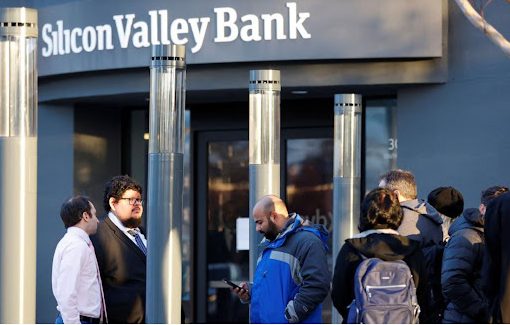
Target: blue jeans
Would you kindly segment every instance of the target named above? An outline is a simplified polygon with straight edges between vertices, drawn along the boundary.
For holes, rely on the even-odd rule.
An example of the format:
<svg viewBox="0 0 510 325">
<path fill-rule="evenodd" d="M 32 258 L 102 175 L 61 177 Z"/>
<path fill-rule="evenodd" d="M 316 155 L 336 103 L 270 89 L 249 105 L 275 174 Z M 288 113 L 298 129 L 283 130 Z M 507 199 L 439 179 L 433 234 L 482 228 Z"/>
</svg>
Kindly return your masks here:
<svg viewBox="0 0 510 325">
<path fill-rule="evenodd" d="M 56 321 L 55 319 L 55 324 L 64 324 L 63 318 L 62 317 L 60 313 L 57 316 Z M 82 325 L 83 324 L 91 324 L 88 322 L 84 321 L 80 321 Z"/>
</svg>

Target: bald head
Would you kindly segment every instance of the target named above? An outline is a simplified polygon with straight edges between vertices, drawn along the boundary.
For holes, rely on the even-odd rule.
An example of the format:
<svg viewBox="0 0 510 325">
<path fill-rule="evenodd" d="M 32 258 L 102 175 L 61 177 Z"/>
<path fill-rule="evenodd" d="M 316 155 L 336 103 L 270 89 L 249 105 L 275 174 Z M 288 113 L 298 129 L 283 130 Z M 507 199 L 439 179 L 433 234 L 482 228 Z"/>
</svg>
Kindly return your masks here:
<svg viewBox="0 0 510 325">
<path fill-rule="evenodd" d="M 258 200 L 252 211 L 257 231 L 265 235 L 265 237 L 271 240 L 275 238 L 280 231 L 284 228 L 289 217 L 287 208 L 284 202 L 278 197 L 274 195 L 267 195 Z"/>
<path fill-rule="evenodd" d="M 284 202 L 278 197 L 274 195 L 266 195 L 259 200 L 255 205 L 253 209 L 253 214 L 258 209 L 265 214 L 268 214 L 273 211 L 286 217 L 288 217 L 288 213 L 287 208 Z"/>
</svg>

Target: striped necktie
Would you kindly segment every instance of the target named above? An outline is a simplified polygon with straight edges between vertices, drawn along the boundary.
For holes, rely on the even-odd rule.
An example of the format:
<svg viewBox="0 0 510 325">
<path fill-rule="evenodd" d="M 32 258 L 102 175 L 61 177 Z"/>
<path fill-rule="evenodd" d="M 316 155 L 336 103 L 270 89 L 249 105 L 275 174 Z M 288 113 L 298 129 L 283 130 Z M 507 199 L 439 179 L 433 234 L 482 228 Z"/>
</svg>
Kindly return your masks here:
<svg viewBox="0 0 510 325">
<path fill-rule="evenodd" d="M 140 236 L 138 231 L 134 229 L 130 229 L 126 231 L 133 236 L 137 245 L 144 254 L 145 255 L 147 255 L 147 249 L 142 240 Z"/>
</svg>

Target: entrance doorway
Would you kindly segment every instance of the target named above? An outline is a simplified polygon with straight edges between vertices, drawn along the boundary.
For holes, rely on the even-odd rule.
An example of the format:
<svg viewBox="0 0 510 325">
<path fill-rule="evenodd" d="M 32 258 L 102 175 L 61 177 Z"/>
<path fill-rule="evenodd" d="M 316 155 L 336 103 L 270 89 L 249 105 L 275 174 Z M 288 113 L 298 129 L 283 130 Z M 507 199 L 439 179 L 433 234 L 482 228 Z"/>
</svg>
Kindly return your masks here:
<svg viewBox="0 0 510 325">
<path fill-rule="evenodd" d="M 235 282 L 249 281 L 249 252 L 236 247 L 236 239 L 238 235 L 236 224 L 238 219 L 252 217 L 249 208 L 249 147 L 247 124 L 243 129 L 200 130 L 193 133 L 194 151 L 194 228 L 194 321 L 198 323 L 248 323 L 249 305 L 242 304 L 221 279 L 227 278 Z M 332 248 L 333 146 L 333 108 L 317 110 L 311 119 L 309 112 L 299 109 L 282 114 L 281 149 L 281 196 L 286 202 L 290 212 L 296 212 L 313 223 L 323 224 L 330 232 L 329 244 Z M 389 145 L 396 142 L 394 112 L 395 100 L 366 101 L 365 123 L 362 186 L 368 190 L 377 186 L 377 177 L 395 165 L 397 148 Z M 331 322 L 331 302 L 329 294 L 323 305 L 323 319 L 325 323 Z M 335 258 L 328 252 L 328 264 L 332 272 Z"/>
</svg>

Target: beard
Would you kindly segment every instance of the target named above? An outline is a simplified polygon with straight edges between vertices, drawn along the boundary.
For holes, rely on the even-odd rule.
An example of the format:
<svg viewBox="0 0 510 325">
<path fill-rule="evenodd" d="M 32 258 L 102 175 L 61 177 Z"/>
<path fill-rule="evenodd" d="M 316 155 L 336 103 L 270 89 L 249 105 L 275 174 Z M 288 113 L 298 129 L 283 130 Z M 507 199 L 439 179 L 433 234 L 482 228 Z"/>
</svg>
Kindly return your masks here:
<svg viewBox="0 0 510 325">
<path fill-rule="evenodd" d="M 265 238 L 271 241 L 275 240 L 279 233 L 278 229 L 275 223 L 273 222 L 268 218 L 268 230 L 265 232 L 263 232 Z"/>
<path fill-rule="evenodd" d="M 126 220 L 121 221 L 122 224 L 127 228 L 138 228 L 141 224 L 142 219 L 140 218 L 132 217 Z"/>
</svg>

